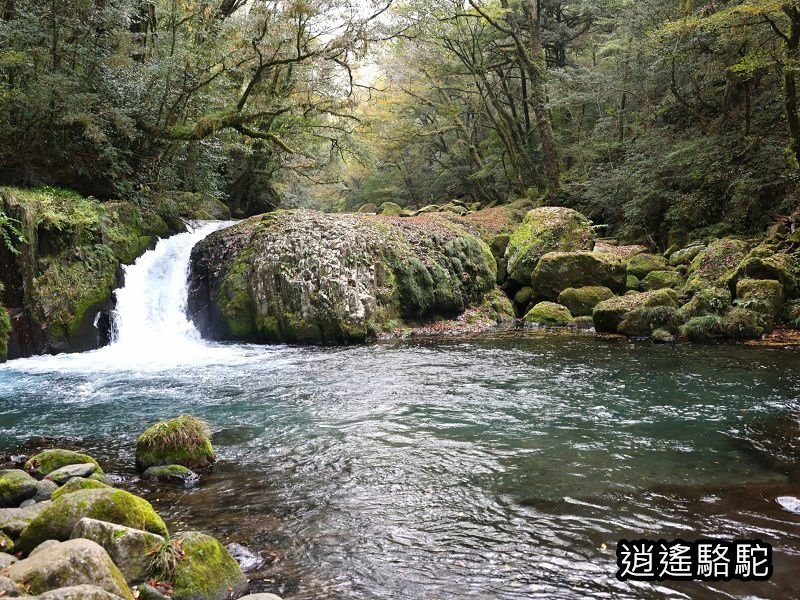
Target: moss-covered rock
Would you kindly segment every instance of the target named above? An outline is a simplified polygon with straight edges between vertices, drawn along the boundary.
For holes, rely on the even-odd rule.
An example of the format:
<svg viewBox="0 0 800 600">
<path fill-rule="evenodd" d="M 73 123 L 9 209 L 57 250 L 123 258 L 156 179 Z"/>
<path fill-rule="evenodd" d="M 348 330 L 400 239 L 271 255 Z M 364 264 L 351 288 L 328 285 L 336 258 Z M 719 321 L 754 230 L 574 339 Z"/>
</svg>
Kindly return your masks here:
<svg viewBox="0 0 800 600">
<path fill-rule="evenodd" d="M 29 552 L 43 541 L 51 539 L 60 540 L 68 540 L 74 527 L 79 520 L 86 517 L 139 529 L 160 535 L 167 535 L 167 529 L 162 519 L 147 501 L 123 490 L 110 489 L 86 489 L 66 494 L 53 501 L 36 516 L 22 532 L 19 541 L 19 548 L 24 552 Z"/>
<path fill-rule="evenodd" d="M 393 202 L 383 202 L 377 209 L 376 214 L 380 215 L 391 216 L 401 216 L 403 209 L 400 205 Z"/>
<path fill-rule="evenodd" d="M 98 347 L 106 338 L 99 336 L 94 324 L 96 313 L 112 309 L 112 291 L 117 285 L 121 265 L 131 262 L 151 245 L 157 236 L 169 231 L 163 219 L 152 211 L 128 202 L 102 202 L 67 191 L 51 188 L 20 189 L 2 187 L 0 191 L 0 210 L 18 221 L 25 243 L 17 244 L 18 253 L 8 257 L 7 265 L 0 269 L 0 282 L 6 286 L 6 309 L 15 315 L 10 336 L 1 335 L 6 321 L 0 315 L 0 339 L 8 338 L 8 354 L 12 358 L 50 351 L 79 351 Z"/>
<path fill-rule="evenodd" d="M 162 482 L 171 483 L 177 483 L 185 485 L 193 483 L 198 480 L 198 475 L 191 470 L 181 465 L 167 465 L 163 466 L 156 466 L 150 467 L 144 471 L 142 477 L 146 479 L 150 479 Z"/>
<path fill-rule="evenodd" d="M 430 215 L 406 218 L 348 214 L 332 215 L 302 210 L 278 212 L 249 220 L 209 236 L 192 250 L 189 305 L 195 323 L 207 337 L 265 342 L 320 343 L 358 342 L 398 327 L 444 317 L 453 317 L 481 304 L 487 293 L 495 288 L 497 262 L 478 232 L 455 216 Z"/>
<path fill-rule="evenodd" d="M 533 289 L 528 286 L 522 288 L 515 294 L 513 299 L 515 304 L 524 307 L 528 305 L 533 295 Z"/>
<path fill-rule="evenodd" d="M 101 588 L 123 599 L 134 600 L 122 574 L 102 547 L 94 542 L 84 539 L 76 539 L 61 543 L 49 545 L 34 555 L 11 565 L 4 570 L 3 574 L 16 582 L 24 589 L 34 594 L 38 594 L 82 584 L 90 584 Z M 55 599 L 67 596 L 50 596 Z M 88 597 L 84 595 L 71 597 Z"/>
<path fill-rule="evenodd" d="M 0 470 L 0 507 L 15 507 L 24 501 L 35 496 L 37 489 L 37 481 L 26 472 L 18 469 Z"/>
<path fill-rule="evenodd" d="M 565 307 L 555 303 L 545 301 L 537 304 L 525 315 L 524 320 L 527 324 L 547 326 L 564 326 L 569 325 L 573 318 L 569 310 Z"/>
<path fill-rule="evenodd" d="M 687 288 L 692 291 L 710 287 L 728 287 L 736 272 L 738 266 L 749 251 L 749 243 L 740 240 L 729 238 L 724 238 L 714 242 L 696 256 L 691 263 L 688 274 Z"/>
<path fill-rule="evenodd" d="M 800 299 L 786 303 L 784 310 L 782 320 L 789 328 L 800 329 Z"/>
<path fill-rule="evenodd" d="M 595 306 L 601 302 L 609 299 L 615 296 L 614 292 L 609 288 L 602 286 L 585 286 L 578 288 L 567 288 L 560 293 L 557 300 L 558 303 L 568 308 L 570 312 L 574 317 L 585 316 L 591 316 Z"/>
<path fill-rule="evenodd" d="M 593 249 L 594 237 L 590 222 L 586 217 L 571 209 L 556 207 L 541 207 L 528 212 L 519 228 L 511 236 L 505 255 L 508 262 L 508 273 L 511 278 L 524 285 L 529 285 L 531 276 L 541 257 L 550 252 L 567 252 Z"/>
<path fill-rule="evenodd" d="M 378 206 L 373 203 L 366 203 L 359 207 L 358 212 L 364 214 L 374 214 L 378 210 Z"/>
<path fill-rule="evenodd" d="M 653 343 L 660 344 L 667 344 L 674 343 L 676 339 L 676 336 L 668 330 L 659 328 L 652 331 L 650 338 Z"/>
<path fill-rule="evenodd" d="M 626 278 L 625 263 L 608 253 L 580 252 L 551 252 L 542 256 L 532 274 L 531 283 L 535 298 L 540 299 L 555 300 L 564 289 L 590 286 L 599 286 L 606 287 L 617 293 L 624 293 L 626 286 Z"/>
<path fill-rule="evenodd" d="M 641 282 L 641 288 L 646 291 L 655 290 L 665 288 L 670 288 L 677 289 L 683 287 L 685 283 L 684 279 L 677 271 L 661 270 L 651 271 Z"/>
<path fill-rule="evenodd" d="M 691 319 L 680 328 L 680 336 L 691 341 L 698 342 L 717 342 L 723 339 L 725 335 L 725 331 L 722 317 L 715 315 L 703 315 Z"/>
<path fill-rule="evenodd" d="M 681 249 L 674 252 L 669 255 L 669 262 L 670 266 L 675 267 L 682 265 L 689 265 L 700 253 L 706 249 L 705 244 L 695 244 L 685 248 Z"/>
<path fill-rule="evenodd" d="M 697 291 L 688 302 L 681 307 L 681 313 L 686 320 L 699 316 L 706 315 L 723 315 L 730 309 L 732 302 L 732 295 L 728 288 L 716 287 L 704 288 Z"/>
<path fill-rule="evenodd" d="M 736 305 L 762 315 L 765 328 L 771 330 L 773 324 L 780 316 L 783 308 L 784 298 L 784 289 L 780 281 L 767 279 L 740 279 L 736 286 Z"/>
<path fill-rule="evenodd" d="M 35 455 L 28 460 L 24 465 L 24 469 L 36 477 L 43 477 L 58 469 L 70 465 L 83 464 L 92 463 L 96 468 L 96 470 L 102 473 L 102 469 L 95 459 L 86 454 L 63 449 L 49 449 Z"/>
<path fill-rule="evenodd" d="M 597 331 L 603 333 L 616 333 L 620 324 L 627 313 L 641 307 L 664 306 L 678 308 L 678 295 L 673 289 L 664 289 L 611 298 L 598 304 L 593 311 L 593 320 Z"/>
<path fill-rule="evenodd" d="M 628 274 L 626 277 L 626 286 L 627 290 L 639 291 L 640 287 L 640 279 L 634 275 Z"/>
<path fill-rule="evenodd" d="M 724 334 L 727 338 L 735 340 L 756 339 L 760 338 L 766 331 L 764 317 L 756 312 L 740 307 L 734 307 L 725 314 L 722 320 L 722 326 Z"/>
<path fill-rule="evenodd" d="M 618 327 L 618 332 L 633 337 L 649 337 L 657 330 L 665 330 L 671 333 L 676 332 L 683 321 L 677 309 L 672 306 L 640 306 L 625 314 Z"/>
<path fill-rule="evenodd" d="M 602 252 L 614 254 L 618 259 L 626 260 L 636 255 L 648 252 L 647 247 L 642 245 L 632 245 L 622 246 L 612 243 L 601 241 L 597 241 L 594 246 L 593 252 Z"/>
<path fill-rule="evenodd" d="M 733 282 L 742 279 L 777 280 L 782 286 L 787 296 L 792 297 L 800 295 L 800 252 L 792 252 L 782 251 L 772 244 L 764 243 L 751 250 L 737 267 L 732 277 Z"/>
<path fill-rule="evenodd" d="M 94 480 L 82 477 L 74 477 L 68 481 L 62 486 L 53 491 L 50 499 L 55 500 L 64 495 L 87 489 L 108 489 L 111 487 L 104 483 Z"/>
<path fill-rule="evenodd" d="M 138 437 L 136 449 L 136 466 L 141 472 L 153 466 L 179 465 L 191 469 L 203 469 L 211 465 L 216 460 L 210 438 L 209 426 L 199 418 L 187 414 L 175 418 L 155 423 Z"/>
<path fill-rule="evenodd" d="M 241 596 L 247 589 L 247 581 L 238 564 L 223 545 L 213 537 L 195 532 L 190 532 L 179 535 L 180 546 L 185 555 L 184 559 L 178 561 L 172 578 L 173 590 L 172 600 L 224 600 Z"/>
<path fill-rule="evenodd" d="M 666 269 L 668 264 L 666 260 L 663 256 L 643 253 L 632 256 L 627 262 L 627 273 L 641 279 L 645 278 L 647 274 L 653 271 L 662 271 Z"/>
</svg>

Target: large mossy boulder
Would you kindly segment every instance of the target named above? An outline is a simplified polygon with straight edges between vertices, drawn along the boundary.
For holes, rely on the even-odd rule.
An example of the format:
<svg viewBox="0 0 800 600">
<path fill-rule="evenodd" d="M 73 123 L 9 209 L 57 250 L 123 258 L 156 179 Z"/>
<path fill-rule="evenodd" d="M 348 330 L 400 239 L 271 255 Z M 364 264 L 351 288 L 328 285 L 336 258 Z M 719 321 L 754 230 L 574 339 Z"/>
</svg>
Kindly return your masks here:
<svg viewBox="0 0 800 600">
<path fill-rule="evenodd" d="M 519 228 L 512 234 L 505 254 L 509 277 L 523 285 L 529 285 L 534 270 L 542 257 L 549 252 L 568 252 L 593 249 L 594 237 L 591 221 L 581 214 L 573 210 L 559 207 L 541 207 L 528 212 Z"/>
<path fill-rule="evenodd" d="M 710 287 L 728 287 L 735 275 L 737 268 L 748 252 L 750 247 L 746 241 L 730 238 L 724 238 L 714 242 L 698 254 L 691 262 L 688 273 L 687 288 L 692 291 Z"/>
<path fill-rule="evenodd" d="M 0 507 L 16 507 L 24 501 L 35 496 L 37 491 L 37 481 L 26 472 L 18 469 L 0 470 Z"/>
<path fill-rule="evenodd" d="M 641 282 L 641 288 L 645 291 L 649 291 L 666 288 L 680 289 L 685 284 L 685 280 L 678 271 L 662 270 L 650 271 Z"/>
<path fill-rule="evenodd" d="M 139 472 L 155 466 L 179 465 L 191 469 L 197 470 L 206 468 L 215 462 L 216 458 L 211 442 L 208 424 L 199 418 L 189 415 L 181 416 L 154 424 L 138 437 L 136 448 L 136 465 Z"/>
<path fill-rule="evenodd" d="M 712 287 L 708 288 L 703 288 L 695 292 L 691 299 L 679 309 L 686 320 L 696 317 L 706 315 L 723 315 L 729 310 L 732 304 L 732 296 L 730 290 L 725 287 Z"/>
<path fill-rule="evenodd" d="M 0 187 L 0 212 L 16 220 L 24 242 L 17 243 L 14 253 L 1 249 L 0 281 L 5 287 L 5 308 L 14 315 L 11 334 L 3 337 L 4 320 L 0 314 L 0 340 L 7 337 L 8 357 L 13 358 L 46 352 L 79 351 L 96 348 L 108 341 L 108 332 L 99 331 L 95 324 L 97 313 L 112 310 L 112 294 L 119 281 L 120 266 L 131 262 L 151 246 L 158 236 L 168 235 L 169 228 L 161 216 L 132 202 L 103 202 L 51 187 L 29 189 Z"/>
<path fill-rule="evenodd" d="M 783 251 L 771 244 L 764 243 L 751 250 L 738 265 L 732 278 L 735 282 L 741 279 L 775 280 L 780 282 L 787 296 L 792 297 L 800 295 L 800 251 L 792 252 Z"/>
<path fill-rule="evenodd" d="M 404 209 L 398 204 L 393 202 L 383 202 L 377 209 L 376 214 L 381 215 L 397 217 L 402 215 Z"/>
<path fill-rule="evenodd" d="M 764 316 L 764 324 L 767 329 L 771 329 L 772 325 L 781 315 L 784 302 L 784 287 L 778 280 L 764 279 L 742 279 L 737 282 L 736 289 L 736 303 L 739 307 L 744 308 Z"/>
<path fill-rule="evenodd" d="M 74 540 L 80 538 L 90 540 L 102 546 L 122 573 L 128 583 L 132 585 L 143 581 L 155 575 L 152 571 L 152 565 L 153 557 L 159 547 L 165 543 L 165 537 L 149 532 L 120 525 L 88 518 L 83 518 L 76 523 L 71 536 Z"/>
<path fill-rule="evenodd" d="M 480 306 L 487 294 L 495 288 L 497 263 L 488 246 L 480 237 L 480 232 L 457 216 L 428 215 L 406 218 L 351 214 L 333 215 L 304 210 L 280 211 L 245 221 L 233 227 L 212 234 L 193 248 L 191 260 L 189 307 L 194 322 L 207 337 L 261 342 L 324 343 L 358 342 L 407 324 L 460 315 L 469 308 Z"/>
<path fill-rule="evenodd" d="M 33 519 L 21 534 L 18 547 L 24 552 L 29 552 L 44 540 L 64 540 L 69 539 L 76 524 L 81 518 L 90 518 L 139 529 L 160 535 L 167 535 L 167 529 L 162 519 L 147 501 L 126 491 L 112 488 L 106 489 L 88 489 L 66 494 L 53 501 Z"/>
<path fill-rule="evenodd" d="M 96 460 L 90 456 L 86 454 L 64 449 L 50 449 L 39 453 L 30 458 L 24 465 L 24 469 L 36 477 L 44 477 L 57 470 L 70 465 L 92 464 L 96 467 L 95 472 L 103 472 Z"/>
<path fill-rule="evenodd" d="M 572 322 L 573 318 L 568 309 L 564 306 L 551 302 L 546 301 L 536 304 L 524 317 L 524 322 L 531 325 L 552 326 L 567 326 Z"/>
<path fill-rule="evenodd" d="M 615 296 L 614 292 L 609 288 L 602 286 L 586 286 L 578 288 L 567 288 L 560 293 L 557 300 L 558 303 L 568 308 L 573 317 L 586 316 L 591 316 L 595 306 L 601 302 L 609 299 Z"/>
<path fill-rule="evenodd" d="M 561 292 L 569 288 L 577 288 L 589 286 L 599 286 L 606 287 L 619 294 L 624 293 L 626 289 L 626 272 L 625 263 L 611 254 L 583 251 L 579 252 L 551 252 L 542 256 L 532 274 L 531 283 L 535 299 L 556 300 Z"/>
<path fill-rule="evenodd" d="M 180 547 L 186 557 L 177 562 L 172 577 L 173 592 L 172 600 L 225 600 L 229 598 L 237 598 L 247 591 L 247 581 L 238 564 L 225 547 L 213 537 L 195 532 L 190 532 L 179 535 Z"/>
<path fill-rule="evenodd" d="M 667 261 L 663 256 L 651 254 L 642 253 L 635 255 L 628 259 L 627 264 L 627 273 L 643 280 L 651 271 L 662 271 L 666 269 L 668 265 Z"/>
<path fill-rule="evenodd" d="M 94 542 L 86 539 L 75 539 L 61 543 L 51 544 L 29 557 L 5 568 L 0 574 L 11 579 L 33 594 L 38 594 L 78 585 L 93 585 L 127 600 L 134 600 L 122 574 L 102 547 Z"/>
<path fill-rule="evenodd" d="M 678 310 L 672 306 L 641 306 L 625 314 L 617 329 L 618 333 L 633 337 L 652 337 L 655 332 L 659 330 L 671 333 L 676 332 L 683 321 Z M 658 334 L 657 338 L 663 337 Z"/>
<path fill-rule="evenodd" d="M 644 307 L 665 306 L 678 308 L 678 295 L 673 289 L 664 289 L 616 297 L 599 303 L 593 311 L 593 320 L 596 330 L 601 333 L 617 333 L 619 326 L 626 314 L 638 308 Z"/>
</svg>

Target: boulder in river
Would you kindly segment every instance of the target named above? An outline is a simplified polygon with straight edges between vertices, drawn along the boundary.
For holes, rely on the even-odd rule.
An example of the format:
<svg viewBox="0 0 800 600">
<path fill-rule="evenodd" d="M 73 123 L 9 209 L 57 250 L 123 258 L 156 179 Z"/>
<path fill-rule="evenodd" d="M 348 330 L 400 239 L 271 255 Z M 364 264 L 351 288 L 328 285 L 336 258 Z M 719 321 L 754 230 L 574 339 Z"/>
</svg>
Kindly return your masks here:
<svg viewBox="0 0 800 600">
<path fill-rule="evenodd" d="M 109 489 L 88 489 L 66 494 L 53 501 L 36 516 L 22 532 L 19 541 L 19 548 L 27 553 L 43 541 L 48 539 L 63 540 L 69 539 L 75 526 L 81 519 L 86 517 L 123 525 L 161 535 L 167 535 L 167 529 L 162 519 L 147 501 L 123 490 Z"/>
<path fill-rule="evenodd" d="M 22 585 L 30 592 L 38 594 L 71 586 L 86 584 L 96 586 L 121 598 L 132 600 L 133 597 L 122 574 L 102 547 L 94 542 L 84 539 L 76 539 L 51 545 L 36 554 L 9 566 L 0 573 Z"/>
<path fill-rule="evenodd" d="M 523 285 L 530 285 L 531 275 L 542 257 L 549 252 L 567 252 L 592 249 L 594 245 L 594 236 L 591 221 L 583 215 L 571 209 L 559 207 L 542 207 L 531 210 L 527 213 L 522 223 L 511 236 L 505 254 L 509 277 Z"/>
<path fill-rule="evenodd" d="M 626 289 L 626 274 L 625 263 L 610 253 L 580 252 L 550 252 L 541 257 L 531 277 L 531 285 L 536 299 L 545 300 L 556 300 L 561 292 L 568 288 L 576 288 L 588 286 L 599 286 L 606 287 L 617 293 L 624 293 Z"/>
<path fill-rule="evenodd" d="M 142 476 L 145 479 L 150 479 L 163 482 L 190 485 L 194 483 L 198 480 L 198 475 L 193 471 L 181 465 L 166 465 L 164 466 L 152 466 L 145 470 Z"/>
<path fill-rule="evenodd" d="M 212 234 L 195 246 L 191 256 L 189 310 L 196 325 L 206 337 L 264 342 L 319 343 L 361 342 L 372 336 L 409 324 L 460 315 L 470 308 L 479 306 L 495 286 L 496 264 L 488 245 L 481 239 L 478 230 L 460 217 L 435 214 L 408 218 L 352 214 L 333 215 L 304 210 L 275 212 L 248 220 Z"/>
<path fill-rule="evenodd" d="M 136 466 L 139 471 L 144 471 L 153 466 L 172 465 L 181 465 L 189 469 L 203 469 L 211 465 L 216 459 L 211 442 L 208 424 L 201 419 L 190 415 L 181 416 L 156 423 L 139 436 L 136 447 Z"/>
<path fill-rule="evenodd" d="M 532 325 L 553 326 L 565 326 L 570 324 L 573 318 L 569 310 L 564 306 L 549 301 L 545 301 L 537 304 L 525 315 L 524 319 L 525 323 Z"/>
<path fill-rule="evenodd" d="M 60 485 L 64 484 L 71 479 L 76 477 L 87 478 L 94 474 L 98 466 L 94 463 L 88 462 L 81 464 L 73 464 L 64 466 L 49 473 L 46 478 Z"/>
<path fill-rule="evenodd" d="M 237 598 L 247 591 L 248 583 L 237 562 L 220 542 L 211 536 L 196 532 L 189 532 L 179 535 L 180 546 L 186 558 L 177 561 L 172 577 L 173 591 L 172 600 L 225 600 L 232 597 Z"/>
</svg>

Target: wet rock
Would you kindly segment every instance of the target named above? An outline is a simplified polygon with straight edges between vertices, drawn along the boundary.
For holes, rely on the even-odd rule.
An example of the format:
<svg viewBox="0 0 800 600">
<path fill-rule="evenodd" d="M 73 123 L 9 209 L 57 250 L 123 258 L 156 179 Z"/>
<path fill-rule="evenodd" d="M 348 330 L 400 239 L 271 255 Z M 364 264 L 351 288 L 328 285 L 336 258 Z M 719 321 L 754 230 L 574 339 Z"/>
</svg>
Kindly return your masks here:
<svg viewBox="0 0 800 600">
<path fill-rule="evenodd" d="M 543 207 L 529 211 L 520 226 L 511 236 L 505 255 L 508 262 L 508 276 L 525 286 L 530 284 L 532 274 L 542 256 L 550 252 L 566 252 L 592 249 L 594 245 L 594 236 L 590 222 L 586 217 L 571 209 L 556 207 Z"/>
<path fill-rule="evenodd" d="M 168 465 L 164 466 L 156 466 L 146 469 L 142 476 L 144 478 L 169 483 L 181 484 L 188 486 L 195 484 L 198 481 L 199 477 L 196 473 L 189 469 L 180 465 Z"/>
<path fill-rule="evenodd" d="M 133 584 L 145 581 L 150 574 L 150 568 L 152 557 L 150 551 L 164 544 L 164 537 L 144 531 L 89 518 L 83 518 L 77 522 L 71 534 L 72 539 L 81 538 L 89 539 L 102 546 L 122 573 L 129 584 Z"/>
<path fill-rule="evenodd" d="M 581 316 L 591 316 L 595 306 L 601 302 L 614 297 L 613 291 L 606 287 L 600 286 L 587 286 L 578 288 L 567 288 L 560 293 L 557 300 L 559 304 L 567 307 L 572 315 L 576 317 Z"/>
<path fill-rule="evenodd" d="M 16 469 L 0 471 L 0 507 L 15 507 L 24 501 L 35 496 L 37 489 L 37 481 L 24 471 Z"/>
<path fill-rule="evenodd" d="M 225 547 L 237 562 L 244 573 L 257 570 L 265 564 L 266 560 L 259 554 L 252 551 L 243 545 L 236 543 L 230 543 Z"/>
<path fill-rule="evenodd" d="M 76 477 L 85 478 L 91 476 L 98 468 L 96 464 L 89 462 L 88 463 L 67 465 L 57 469 L 49 473 L 46 478 L 60 485 L 64 484 L 69 480 Z"/>
<path fill-rule="evenodd" d="M 222 544 L 214 538 L 197 532 L 190 532 L 179 535 L 181 547 L 185 555 L 185 559 L 177 562 L 173 578 L 173 600 L 225 600 L 231 597 L 237 598 L 246 592 L 248 583 L 238 564 Z"/>
<path fill-rule="evenodd" d="M 138 600 L 170 600 L 171 596 L 168 595 L 150 584 L 142 584 L 137 586 L 138 596 Z M 169 591 L 165 589 L 164 592 Z"/>
<path fill-rule="evenodd" d="M 179 465 L 189 469 L 203 469 L 211 465 L 216 459 L 210 437 L 209 427 L 202 419 L 188 415 L 181 416 L 156 423 L 138 437 L 136 449 L 136 467 L 141 472 L 155 466 Z"/>
<path fill-rule="evenodd" d="M 800 499 L 796 497 L 792 496 L 781 496 L 776 499 L 777 502 L 785 511 L 800 515 Z"/>
<path fill-rule="evenodd" d="M 73 529 L 79 520 L 86 517 L 143 530 L 161 535 L 166 535 L 167 530 L 162 519 L 153 509 L 149 502 L 125 491 L 111 488 L 82 490 L 61 496 L 38 514 L 22 532 L 18 545 L 23 552 L 29 551 L 46 539 L 66 540 L 70 538 Z"/>
<path fill-rule="evenodd" d="M 1 573 L 16 582 L 24 584 L 29 591 L 35 594 L 42 594 L 49 591 L 86 584 L 96 586 L 127 600 L 132 600 L 132 596 L 122 574 L 102 547 L 92 541 L 83 539 L 76 539 L 49 546 L 36 554 L 9 566 Z"/>
<path fill-rule="evenodd" d="M 350 214 L 333 215 L 300 210 L 271 213 L 211 234 L 192 250 L 190 277 L 189 308 L 195 323 L 206 337 L 264 342 L 282 342 L 314 344 L 358 342 L 424 319 L 453 317 L 481 304 L 496 282 L 496 260 L 478 230 L 456 215 L 428 215 L 412 218 L 403 218 Z"/>
<path fill-rule="evenodd" d="M 542 256 L 532 274 L 531 283 L 535 299 L 554 300 L 567 288 L 577 288 L 589 286 L 599 286 L 606 287 L 617 293 L 623 293 L 626 289 L 626 277 L 625 264 L 611 254 L 588 252 L 551 252 Z"/>
<path fill-rule="evenodd" d="M 24 469 L 36 477 L 43 477 L 63 467 L 70 465 L 80 465 L 88 463 L 93 464 L 98 472 L 102 472 L 97 461 L 90 456 L 85 454 L 63 449 L 50 449 L 42 452 L 34 456 L 25 463 Z"/>
<path fill-rule="evenodd" d="M 540 302 L 533 307 L 524 317 L 524 322 L 532 325 L 553 326 L 567 326 L 573 319 L 568 308 L 552 302 Z"/>
<path fill-rule="evenodd" d="M 268 593 L 260 593 L 256 594 L 252 594 L 241 597 L 239 600 L 282 600 L 281 597 L 274 594 Z"/>
</svg>

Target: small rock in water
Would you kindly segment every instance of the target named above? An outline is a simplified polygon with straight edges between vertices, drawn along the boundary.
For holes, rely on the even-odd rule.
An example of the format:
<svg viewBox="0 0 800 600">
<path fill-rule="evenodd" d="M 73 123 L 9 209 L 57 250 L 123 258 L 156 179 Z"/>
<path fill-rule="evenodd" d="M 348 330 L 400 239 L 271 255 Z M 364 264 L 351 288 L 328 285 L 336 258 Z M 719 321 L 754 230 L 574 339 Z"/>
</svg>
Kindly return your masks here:
<svg viewBox="0 0 800 600">
<path fill-rule="evenodd" d="M 783 509 L 796 514 L 800 514 L 800 501 L 797 497 L 789 496 L 782 496 L 777 498 L 777 502 Z"/>
<path fill-rule="evenodd" d="M 226 547 L 234 559 L 239 563 L 240 567 L 243 572 L 248 572 L 256 570 L 265 564 L 266 560 L 259 554 L 252 551 L 243 545 L 236 543 L 229 543 Z"/>
<path fill-rule="evenodd" d="M 199 476 L 191 470 L 181 465 L 168 465 L 166 466 L 154 466 L 147 469 L 143 474 L 143 478 L 156 480 L 164 482 L 177 483 L 181 483 L 186 486 L 192 486 L 199 480 Z"/>
</svg>

